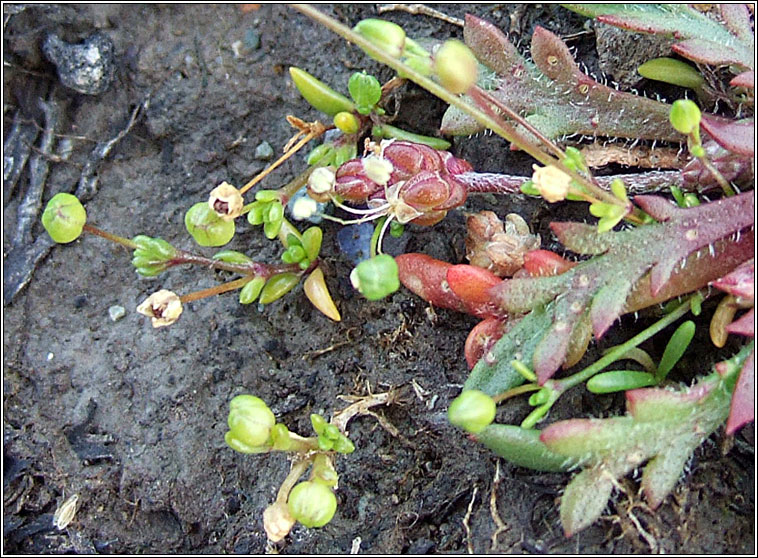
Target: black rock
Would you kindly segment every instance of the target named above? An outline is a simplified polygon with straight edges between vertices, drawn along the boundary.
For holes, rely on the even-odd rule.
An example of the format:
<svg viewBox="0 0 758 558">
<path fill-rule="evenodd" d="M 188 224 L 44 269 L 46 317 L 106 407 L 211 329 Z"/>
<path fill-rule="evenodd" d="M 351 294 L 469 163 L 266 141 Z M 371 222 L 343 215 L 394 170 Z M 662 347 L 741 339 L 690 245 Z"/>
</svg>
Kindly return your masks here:
<svg viewBox="0 0 758 558">
<path fill-rule="evenodd" d="M 102 33 L 96 33 L 79 44 L 68 44 L 57 35 L 52 33 L 44 40 L 43 51 L 45 55 L 56 67 L 60 81 L 68 88 L 80 93 L 90 95 L 98 95 L 106 91 L 112 83 L 115 71 L 115 46 L 109 37 Z"/>
</svg>

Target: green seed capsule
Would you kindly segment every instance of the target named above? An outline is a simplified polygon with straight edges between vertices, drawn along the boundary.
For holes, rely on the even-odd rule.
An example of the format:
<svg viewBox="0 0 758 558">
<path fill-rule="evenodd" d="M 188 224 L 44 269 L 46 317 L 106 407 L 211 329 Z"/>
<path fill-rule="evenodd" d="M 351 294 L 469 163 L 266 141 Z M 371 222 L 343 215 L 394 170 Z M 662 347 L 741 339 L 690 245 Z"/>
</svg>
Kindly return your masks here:
<svg viewBox="0 0 758 558">
<path fill-rule="evenodd" d="M 448 411 L 448 420 L 454 425 L 474 434 L 480 432 L 495 420 L 496 406 L 494 401 L 489 395 L 477 390 L 466 390 L 461 393 L 451 404 Z"/>
<path fill-rule="evenodd" d="M 674 102 L 670 110 L 670 121 L 673 127 L 678 131 L 684 134 L 690 134 L 699 127 L 701 116 L 701 111 L 692 100 L 681 99 Z"/>
<path fill-rule="evenodd" d="M 333 517 L 336 511 L 337 505 L 336 497 L 330 487 L 316 482 L 308 481 L 300 483 L 294 487 L 289 496 L 288 505 L 291 516 L 308 528 L 321 527 L 327 524 Z"/>
<path fill-rule="evenodd" d="M 309 104 L 318 110 L 332 116 L 340 112 L 345 111 L 352 112 L 355 108 L 354 104 L 346 97 L 335 91 L 327 85 L 305 71 L 295 67 L 290 67 L 289 71 L 292 79 L 295 85 L 301 94 Z"/>
<path fill-rule="evenodd" d="M 357 118 L 351 112 L 340 112 L 335 115 L 333 121 L 334 124 L 339 130 L 348 135 L 357 133 L 360 128 L 360 124 Z"/>
<path fill-rule="evenodd" d="M 363 261 L 356 266 L 351 273 L 350 278 L 353 285 L 365 297 L 369 300 L 379 300 L 398 290 L 399 288 L 398 267 L 396 261 L 390 256 L 383 253 L 368 260 Z"/>
<path fill-rule="evenodd" d="M 44 227 L 52 239 L 57 243 L 69 243 L 77 239 L 81 234 L 87 218 L 86 211 L 76 196 L 66 193 L 57 193 L 48 203 L 41 219 Z"/>
<path fill-rule="evenodd" d="M 460 41 L 452 39 L 445 42 L 435 55 L 435 68 L 441 84 L 452 93 L 459 94 L 464 93 L 476 83 L 478 72 L 478 63 L 476 58 L 468 47 Z"/>
<path fill-rule="evenodd" d="M 185 215 L 185 225 L 187 230 L 200 246 L 209 246 L 213 247 L 225 245 L 232 239 L 235 233 L 235 226 L 234 221 L 226 221 L 222 219 L 210 208 L 206 202 L 199 202 L 191 207 Z"/>
<path fill-rule="evenodd" d="M 405 31 L 397 24 L 388 21 L 372 18 L 360 21 L 353 29 L 353 30 L 367 39 L 390 56 L 394 58 L 400 57 L 404 49 L 406 37 Z"/>
<path fill-rule="evenodd" d="M 229 431 L 225 437 L 227 444 L 237 451 L 245 453 L 259 453 L 268 449 L 266 445 L 276 418 L 266 404 L 259 398 L 249 395 L 238 395 L 230 403 L 230 410 L 228 420 Z"/>
</svg>

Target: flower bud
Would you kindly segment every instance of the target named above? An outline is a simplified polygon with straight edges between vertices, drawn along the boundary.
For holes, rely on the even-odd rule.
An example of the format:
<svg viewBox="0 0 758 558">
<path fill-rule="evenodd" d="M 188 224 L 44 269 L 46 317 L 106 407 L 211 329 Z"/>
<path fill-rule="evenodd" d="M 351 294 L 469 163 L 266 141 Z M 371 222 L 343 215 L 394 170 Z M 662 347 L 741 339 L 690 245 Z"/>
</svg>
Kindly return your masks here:
<svg viewBox="0 0 758 558">
<path fill-rule="evenodd" d="M 451 404 L 448 411 L 448 419 L 454 425 L 474 434 L 481 432 L 485 428 L 494 420 L 496 412 L 496 406 L 494 401 L 489 395 L 477 390 L 466 390 L 461 393 Z"/>
<path fill-rule="evenodd" d="M 294 487 L 289 496 L 288 503 L 288 508 L 292 517 L 307 527 L 321 527 L 327 524 L 335 514 L 337 506 L 337 501 L 332 489 L 323 484 L 310 481 L 300 483 Z"/>
<path fill-rule="evenodd" d="M 308 179 L 308 192 L 317 195 L 326 194 L 333 191 L 336 180 L 334 171 L 328 167 L 320 167 L 313 170 Z"/>
<path fill-rule="evenodd" d="M 358 132 L 360 128 L 360 123 L 356 117 L 350 112 L 341 112 L 334 115 L 333 122 L 336 127 L 345 134 L 354 134 Z"/>
<path fill-rule="evenodd" d="M 66 193 L 57 193 L 48 203 L 41 219 L 44 227 L 52 239 L 57 243 L 69 243 L 75 240 L 80 236 L 87 219 L 86 211 L 76 196 Z"/>
<path fill-rule="evenodd" d="M 398 267 L 395 261 L 391 256 L 385 254 L 381 254 L 368 260 L 361 262 L 353 270 L 350 275 L 350 279 L 353 286 L 369 300 L 379 300 L 398 290 L 399 288 Z"/>
<path fill-rule="evenodd" d="M 231 400 L 228 421 L 229 431 L 225 436 L 226 443 L 235 450 L 244 453 L 260 453 L 269 450 L 267 443 L 275 423 L 275 417 L 270 409 L 260 398 L 250 395 L 239 395 Z"/>
<path fill-rule="evenodd" d="M 391 175 L 393 171 L 393 165 L 389 160 L 373 155 L 369 155 L 361 160 L 364 174 L 367 178 L 373 182 L 381 186 L 385 186 L 390 180 Z"/>
<path fill-rule="evenodd" d="M 476 83 L 478 71 L 478 63 L 475 56 L 465 44 L 455 39 L 451 39 L 445 42 L 436 53 L 434 58 L 435 68 L 441 84 L 452 93 L 461 94 L 465 92 Z"/>
<path fill-rule="evenodd" d="M 294 525 L 295 520 L 290 513 L 287 505 L 283 502 L 276 502 L 264 510 L 263 519 L 264 529 L 269 540 L 275 543 L 280 541 L 288 535 Z"/>
<path fill-rule="evenodd" d="M 534 173 L 532 179 L 535 186 L 545 200 L 551 203 L 564 200 L 568 193 L 571 181 L 571 177 L 554 165 L 550 165 L 546 167 L 539 167 L 533 164 Z"/>
<path fill-rule="evenodd" d="M 364 37 L 390 56 L 394 58 L 400 57 L 403 52 L 406 36 L 405 31 L 398 24 L 383 20 L 371 18 L 360 21 L 353 29 L 353 30 Z"/>
<path fill-rule="evenodd" d="M 364 201 L 374 193 L 381 190 L 382 186 L 374 182 L 367 177 L 364 171 L 362 159 L 352 159 L 343 164 L 337 169 L 334 189 L 335 193 L 349 201 L 356 202 Z"/>
<path fill-rule="evenodd" d="M 303 220 L 308 219 L 318 212 L 318 203 L 307 195 L 296 199 L 293 204 L 291 209 L 292 217 L 296 220 Z"/>
<path fill-rule="evenodd" d="M 208 204 L 211 209 L 224 221 L 232 221 L 241 214 L 244 204 L 243 198 L 239 190 L 227 182 L 223 182 L 211 191 Z"/>
<path fill-rule="evenodd" d="M 678 131 L 684 134 L 690 134 L 699 127 L 701 116 L 701 111 L 693 101 L 685 99 L 681 99 L 674 102 L 670 110 L 670 121 L 673 127 Z"/>
<path fill-rule="evenodd" d="M 170 325 L 176 321 L 182 313 L 183 309 L 180 297 L 171 291 L 163 289 L 151 295 L 137 307 L 137 312 L 151 318 L 152 326 L 156 328 Z"/>
</svg>

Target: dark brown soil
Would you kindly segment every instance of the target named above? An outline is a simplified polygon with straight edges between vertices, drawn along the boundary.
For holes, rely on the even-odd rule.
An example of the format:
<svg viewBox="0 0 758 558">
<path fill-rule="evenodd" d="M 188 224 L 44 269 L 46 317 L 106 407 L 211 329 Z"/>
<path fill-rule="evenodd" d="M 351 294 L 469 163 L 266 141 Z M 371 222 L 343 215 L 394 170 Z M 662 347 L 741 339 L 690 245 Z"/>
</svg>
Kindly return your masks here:
<svg viewBox="0 0 758 558">
<path fill-rule="evenodd" d="M 324 246 L 328 281 L 344 320 L 334 324 L 309 306 L 300 288 L 261 313 L 230 294 L 191 303 L 175 325 L 155 331 L 134 309 L 149 293 L 164 287 L 182 293 L 215 285 L 221 279 L 205 269 L 176 269 L 156 279 L 138 279 L 129 262 L 131 253 L 92 236 L 52 249 L 25 290 L 5 309 L 3 341 L 4 553 L 263 553 L 267 548 L 261 515 L 289 470 L 286 455 L 245 456 L 234 452 L 223 443 L 229 399 L 242 392 L 260 395 L 291 430 L 308 435 L 310 412 L 331 413 L 348 405 L 338 396 L 397 390 L 398 402 L 375 410 L 398 434 L 370 415 L 353 420 L 349 432 L 358 450 L 337 460 L 339 509 L 333 521 L 323 529 L 296 528 L 276 549 L 283 553 L 348 553 L 357 542 L 364 553 L 649 553 L 754 553 L 754 467 L 752 427 L 746 428 L 728 453 L 720 436 L 699 449 L 675 492 L 652 514 L 636 496 L 638 484 L 630 479 L 599 522 L 569 540 L 560 532 L 557 501 L 569 477 L 520 469 L 500 460 L 450 426 L 444 413 L 468 374 L 461 350 L 474 318 L 436 309 L 404 290 L 373 304 L 354 294 L 347 277 L 352 266 L 335 241 L 336 226 L 326 224 Z M 267 163 L 254 157 L 257 146 L 267 140 L 278 154 L 292 132 L 284 117 L 292 113 L 310 121 L 320 116 L 303 101 L 289 79 L 287 67 L 299 66 L 343 91 L 351 72 L 364 68 L 386 81 L 392 74 L 331 33 L 285 7 L 268 5 L 247 12 L 235 5 L 36 5 L 4 14 L 4 125 L 8 131 L 16 113 L 44 124 L 37 102 L 41 97 L 61 107 L 58 133 L 73 137 L 69 160 L 51 163 L 44 199 L 60 191 L 73 191 L 95 142 L 111 139 L 124 128 L 133 109 L 149 97 L 149 108 L 96 171 L 100 190 L 86 205 L 90 222 L 127 237 L 143 234 L 160 236 L 182 249 L 193 248 L 183 224 L 184 211 L 224 179 L 241 185 Z M 100 31 L 115 45 L 116 74 L 108 91 L 92 97 L 65 88 L 41 53 L 41 43 L 53 31 L 72 44 Z M 584 20 L 557 7 L 488 6 L 466 8 L 527 39 L 535 22 L 563 35 L 581 31 Z M 404 251 L 421 251 L 451 262 L 463 262 L 463 218 L 453 213 L 437 227 L 412 229 Z M 530 161 L 509 152 L 500 139 L 484 136 L 456 141 L 454 150 L 480 170 L 528 174 Z M 415 87 L 404 87 L 398 98 L 401 126 L 433 135 L 445 106 Z M 551 216 L 539 202 L 481 196 L 466 207 L 519 212 L 544 234 Z M 577 390 L 565 396 L 553 417 L 623 413 L 620 398 L 592 399 Z M 460 28 L 428 17 L 390 13 L 413 37 L 461 37 Z M 245 222 L 230 247 L 274 262 L 276 247 Z M 4 254 L 8 252 L 28 174 L 26 170 L 15 192 L 4 192 Z M 350 25 L 376 14 L 374 5 L 319 7 Z M 78 493 L 80 506 L 72 523 L 60 532 L 52 526 L 52 516 L 59 504 Z M 265 181 L 264 187 L 278 187 L 305 168 L 298 157 Z M 571 42 L 590 66 L 597 60 L 592 33 Z M 516 422 L 525 415 L 525 404 L 513 404 L 499 418 Z M 127 316 L 114 323 L 107 312 L 112 305 L 124 306 Z M 446 4 L 442 10 L 461 18 L 464 9 Z M 495 501 L 501 528 L 490 509 Z"/>
</svg>

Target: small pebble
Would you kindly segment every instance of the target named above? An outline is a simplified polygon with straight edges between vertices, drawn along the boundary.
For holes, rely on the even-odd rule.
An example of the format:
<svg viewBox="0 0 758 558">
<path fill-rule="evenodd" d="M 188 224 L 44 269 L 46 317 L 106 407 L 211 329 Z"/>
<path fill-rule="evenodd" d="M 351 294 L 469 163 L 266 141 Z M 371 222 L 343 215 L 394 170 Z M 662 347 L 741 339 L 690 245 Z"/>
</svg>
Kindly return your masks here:
<svg viewBox="0 0 758 558">
<path fill-rule="evenodd" d="M 250 50 L 257 50 L 260 46 L 260 36 L 258 32 L 253 29 L 249 29 L 245 31 L 244 39 L 245 47 Z"/>
<path fill-rule="evenodd" d="M 45 55 L 56 67 L 60 81 L 68 88 L 83 94 L 92 95 L 98 95 L 106 91 L 110 86 L 113 80 L 115 72 L 115 46 L 109 37 L 102 33 L 97 33 L 89 37 L 82 44 L 71 44 L 64 42 L 57 34 L 53 33 L 47 36 L 43 45 L 43 51 Z"/>
<path fill-rule="evenodd" d="M 114 305 L 109 307 L 108 311 L 111 321 L 115 322 L 119 320 L 125 316 L 126 312 L 125 307 L 118 305 Z"/>
<path fill-rule="evenodd" d="M 271 160 L 274 155 L 274 151 L 271 145 L 267 141 L 263 141 L 262 143 L 258 145 L 255 151 L 255 158 L 259 160 Z"/>
</svg>

